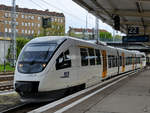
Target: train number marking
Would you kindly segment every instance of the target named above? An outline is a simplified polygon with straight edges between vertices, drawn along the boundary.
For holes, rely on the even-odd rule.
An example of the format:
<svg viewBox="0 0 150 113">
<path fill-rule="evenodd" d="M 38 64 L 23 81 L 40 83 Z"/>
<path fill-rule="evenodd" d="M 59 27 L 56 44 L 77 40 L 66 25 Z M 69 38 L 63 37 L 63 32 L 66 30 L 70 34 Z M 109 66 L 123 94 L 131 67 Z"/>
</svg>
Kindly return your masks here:
<svg viewBox="0 0 150 113">
<path fill-rule="evenodd" d="M 59 78 L 69 78 L 69 72 L 64 72 L 64 75 Z"/>
</svg>

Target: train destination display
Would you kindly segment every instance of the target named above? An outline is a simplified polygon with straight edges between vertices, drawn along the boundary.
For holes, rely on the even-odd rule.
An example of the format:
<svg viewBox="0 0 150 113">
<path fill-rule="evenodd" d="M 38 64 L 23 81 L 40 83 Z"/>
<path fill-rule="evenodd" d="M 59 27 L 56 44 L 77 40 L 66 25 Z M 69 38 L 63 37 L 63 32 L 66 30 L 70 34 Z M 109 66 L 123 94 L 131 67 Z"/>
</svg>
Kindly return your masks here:
<svg viewBox="0 0 150 113">
<path fill-rule="evenodd" d="M 122 41 L 123 42 L 148 42 L 149 40 L 149 36 L 147 35 L 142 35 L 138 36 L 123 36 Z"/>
</svg>

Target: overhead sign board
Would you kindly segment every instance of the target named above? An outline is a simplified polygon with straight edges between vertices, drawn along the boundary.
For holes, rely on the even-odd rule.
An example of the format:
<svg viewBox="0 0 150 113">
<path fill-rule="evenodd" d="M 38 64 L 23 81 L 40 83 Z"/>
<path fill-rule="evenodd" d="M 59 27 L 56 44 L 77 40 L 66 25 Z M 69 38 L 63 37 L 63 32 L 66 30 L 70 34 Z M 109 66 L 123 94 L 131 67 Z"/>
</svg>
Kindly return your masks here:
<svg viewBox="0 0 150 113">
<path fill-rule="evenodd" d="M 149 40 L 149 36 L 147 35 L 142 35 L 138 36 L 123 36 L 122 41 L 123 42 L 148 42 Z"/>
<path fill-rule="evenodd" d="M 139 34 L 139 27 L 128 27 L 128 34 Z"/>
</svg>

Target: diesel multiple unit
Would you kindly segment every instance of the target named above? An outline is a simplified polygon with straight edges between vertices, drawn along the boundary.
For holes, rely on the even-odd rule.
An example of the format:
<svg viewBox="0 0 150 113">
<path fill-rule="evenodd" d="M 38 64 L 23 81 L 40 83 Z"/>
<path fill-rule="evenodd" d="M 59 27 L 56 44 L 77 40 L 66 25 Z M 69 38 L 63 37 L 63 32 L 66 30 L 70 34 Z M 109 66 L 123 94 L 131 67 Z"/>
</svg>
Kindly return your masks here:
<svg viewBox="0 0 150 113">
<path fill-rule="evenodd" d="M 130 51 L 122 49 L 109 46 L 105 44 L 98 44 L 70 37 L 64 36 L 47 36 L 45 37 L 35 38 L 25 45 L 20 54 L 17 62 L 16 67 L 14 80 L 14 84 L 15 90 L 20 94 L 22 101 L 50 101 L 62 97 L 72 91 L 78 91 L 96 84 L 101 82 L 101 81 L 111 77 L 137 69 L 143 68 L 146 64 L 146 59 L 145 54 L 137 51 Z"/>
</svg>

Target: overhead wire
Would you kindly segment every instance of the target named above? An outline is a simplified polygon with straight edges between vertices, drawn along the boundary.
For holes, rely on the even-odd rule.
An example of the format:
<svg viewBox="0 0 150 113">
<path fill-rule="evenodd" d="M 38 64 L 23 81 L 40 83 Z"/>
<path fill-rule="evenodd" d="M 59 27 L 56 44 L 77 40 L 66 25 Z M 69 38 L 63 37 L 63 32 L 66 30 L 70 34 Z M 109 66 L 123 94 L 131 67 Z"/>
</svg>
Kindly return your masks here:
<svg viewBox="0 0 150 113">
<path fill-rule="evenodd" d="M 41 8 L 41 9 L 45 10 L 45 8 L 44 8 L 36 2 L 32 0 L 28 0 L 30 1 L 34 4 Z"/>
<path fill-rule="evenodd" d="M 39 5 L 39 1 L 37 2 L 36 2 L 33 0 L 28 0 L 40 8 L 44 10 L 46 10 L 46 8 L 42 6 L 46 6 L 46 5 L 50 6 L 55 9 L 59 10 L 59 11 L 64 13 L 79 20 L 85 23 L 85 20 L 84 20 L 77 16 L 72 14 L 73 13 L 70 13 L 61 8 L 58 7 L 50 3 L 45 0 L 39 0 L 41 1 Z M 88 22 L 88 27 L 90 23 L 90 27 L 91 25 L 93 28 L 93 23 L 92 21 L 92 25 L 90 22 Z M 88 18 L 88 21 L 91 20 L 92 20 L 93 22 L 93 18 Z M 71 21 L 73 20 L 71 19 L 70 19 Z M 42 5 L 41 6 L 41 4 L 42 4 Z"/>
<path fill-rule="evenodd" d="M 66 14 L 75 18 L 79 19 L 79 20 L 84 22 L 86 21 L 80 18 L 81 17 L 76 16 L 71 13 L 68 12 L 63 9 L 56 6 L 50 3 L 45 0 L 40 0 L 47 5 L 49 5 L 54 8 L 59 10 L 60 11 L 61 11 Z"/>
<path fill-rule="evenodd" d="M 41 4 L 42 4 L 42 6 L 49 5 L 48 4 L 42 1 L 43 3 L 40 2 L 40 5 L 39 2 L 37 3 L 35 1 L 31 0 L 32 3 L 34 3 L 36 5 L 41 8 Z M 74 21 L 71 19 L 69 17 L 70 21 Z M 53 6 L 54 9 L 56 9 L 56 7 Z M 46 8 L 45 9 L 44 8 L 42 8 L 44 11 Z M 70 15 L 71 17 L 72 15 Z M 59 9 L 59 10 L 61 10 Z M 44 4 L 43 3 L 44 3 Z M 58 10 L 58 9 L 57 9 Z M 82 20 L 83 21 L 83 20 Z M 85 22 L 85 21 L 84 22 Z"/>
</svg>

